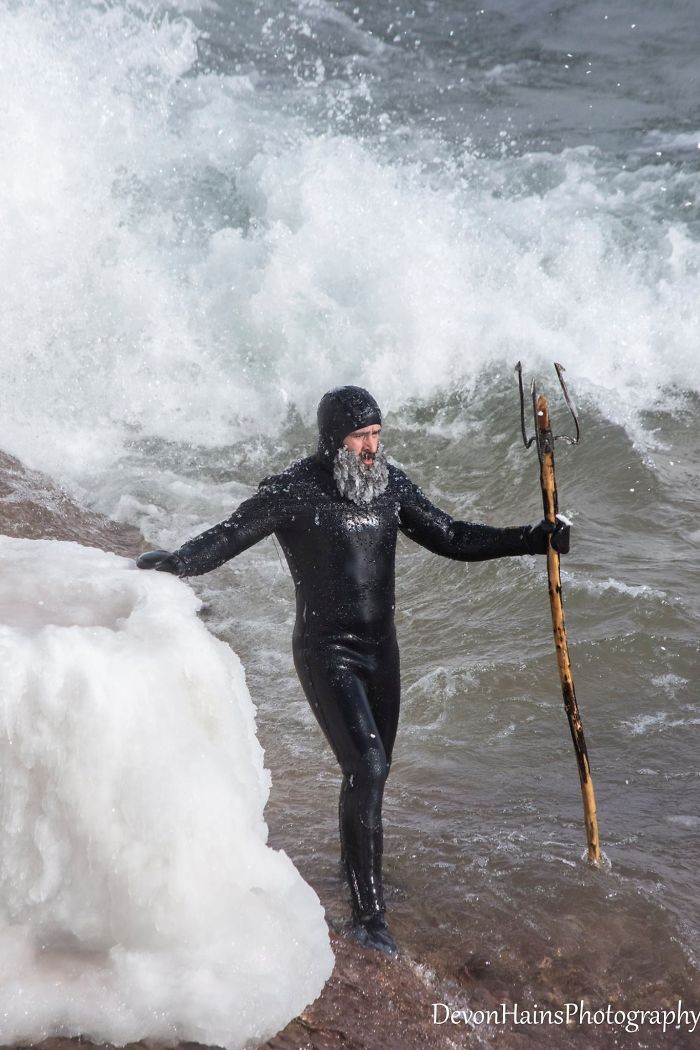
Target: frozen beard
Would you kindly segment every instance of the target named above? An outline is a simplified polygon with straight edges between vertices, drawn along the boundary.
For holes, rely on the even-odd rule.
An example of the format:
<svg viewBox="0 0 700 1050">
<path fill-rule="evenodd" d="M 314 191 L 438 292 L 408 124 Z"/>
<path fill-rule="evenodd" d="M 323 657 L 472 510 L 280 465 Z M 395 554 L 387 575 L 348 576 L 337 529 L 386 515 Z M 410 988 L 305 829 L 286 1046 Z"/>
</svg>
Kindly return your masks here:
<svg viewBox="0 0 700 1050">
<path fill-rule="evenodd" d="M 359 455 L 353 452 L 344 445 L 340 447 L 334 459 L 333 474 L 338 490 L 343 497 L 359 505 L 367 504 L 385 491 L 388 483 L 388 467 L 382 443 L 380 443 L 372 464 L 368 467 L 363 464 Z"/>
</svg>

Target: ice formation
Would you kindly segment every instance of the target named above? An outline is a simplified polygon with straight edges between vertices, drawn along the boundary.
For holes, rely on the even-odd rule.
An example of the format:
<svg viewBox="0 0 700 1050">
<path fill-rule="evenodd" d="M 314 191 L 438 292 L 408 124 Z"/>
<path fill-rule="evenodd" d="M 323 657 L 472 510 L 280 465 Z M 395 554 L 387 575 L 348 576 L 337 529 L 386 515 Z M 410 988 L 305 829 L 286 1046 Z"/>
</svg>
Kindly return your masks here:
<svg viewBox="0 0 700 1050">
<path fill-rule="evenodd" d="M 196 616 L 199 601 L 187 585 L 165 574 L 138 571 L 130 560 L 72 543 L 0 538 L 0 958 L 0 1042 L 33 1041 L 52 1035 L 78 1035 L 119 1044 L 144 1038 L 165 1042 L 187 1040 L 233 1048 L 266 1040 L 319 994 L 334 961 L 320 902 L 286 855 L 268 847 L 263 812 L 270 784 L 255 731 L 254 710 L 239 659 L 227 645 L 213 637 Z"/>
</svg>

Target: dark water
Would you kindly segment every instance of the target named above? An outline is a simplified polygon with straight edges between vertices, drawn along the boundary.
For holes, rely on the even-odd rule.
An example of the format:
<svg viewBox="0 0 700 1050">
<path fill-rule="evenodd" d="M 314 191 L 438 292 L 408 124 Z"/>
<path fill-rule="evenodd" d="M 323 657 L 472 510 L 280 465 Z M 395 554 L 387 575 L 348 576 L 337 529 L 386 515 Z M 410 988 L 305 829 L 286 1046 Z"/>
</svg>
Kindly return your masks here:
<svg viewBox="0 0 700 1050">
<path fill-rule="evenodd" d="M 543 565 L 530 559 L 463 567 L 402 543 L 398 556 L 398 624 L 403 655 L 404 711 L 386 804 L 386 871 L 394 926 L 407 951 L 453 974 L 480 974 L 475 995 L 557 1003 L 570 998 L 652 1008 L 681 999 L 697 1006 L 698 880 L 698 485 L 700 466 L 698 7 L 696 3 L 472 3 L 230 2 L 198 10 L 38 2 L 2 5 L 2 54 L 8 102 L 3 128 L 2 448 L 51 473 L 92 506 L 139 527 L 156 546 L 172 546 L 225 515 L 261 478 L 314 446 L 314 407 L 325 388 L 348 381 L 369 386 L 385 407 L 387 450 L 440 506 L 461 517 L 504 524 L 538 520 L 537 457 L 521 447 L 514 365 L 519 358 L 551 396 L 557 427 L 568 427 L 551 362 L 561 360 L 580 407 L 583 443 L 556 450 L 561 507 L 574 521 L 574 542 L 562 574 L 574 676 L 591 758 L 607 869 L 587 867 L 579 786 L 558 684 Z M 212 629 L 231 642 L 246 666 L 274 784 L 268 811 L 272 841 L 287 850 L 339 921 L 347 909 L 337 868 L 336 771 L 294 677 L 290 653 L 292 584 L 271 540 L 199 583 Z M 628 1045 L 666 1045 L 651 1027 Z"/>
<path fill-rule="evenodd" d="M 648 1008 L 677 994 L 692 1000 L 697 988 L 697 771 L 693 743 L 698 719 L 697 566 L 679 553 L 693 527 L 693 509 L 635 452 L 624 432 L 590 412 L 583 412 L 583 445 L 558 452 L 561 506 L 574 520 L 575 547 L 565 563 L 563 579 L 574 675 L 591 757 L 603 848 L 611 868 L 594 872 L 584 862 L 585 838 L 575 762 L 558 684 L 543 563 L 533 559 L 469 566 L 440 561 L 404 541 L 399 551 L 398 622 L 403 655 L 404 711 L 387 798 L 387 872 L 393 918 L 404 944 L 418 957 L 431 959 L 441 972 L 481 966 L 481 981 L 488 992 L 552 1003 L 582 996 L 596 1002 Z M 296 685 L 287 648 L 291 624 L 290 586 L 272 545 L 221 571 L 221 591 L 210 592 L 216 622 L 231 617 L 223 632 L 243 657 L 259 708 L 260 732 L 274 776 L 269 814 L 273 837 L 291 853 L 328 903 L 331 918 L 342 919 L 345 908 L 336 862 L 336 771 Z M 536 457 L 518 445 L 515 393 L 461 406 L 459 413 L 481 421 L 512 415 L 512 434 L 495 435 L 485 426 L 448 444 L 436 424 L 444 409 L 423 410 L 420 425 L 386 425 L 387 441 L 402 444 L 401 460 L 441 504 L 460 516 L 506 522 L 536 519 L 539 499 Z M 672 527 L 659 511 L 673 506 Z M 259 624 L 266 620 L 262 653 Z"/>
</svg>

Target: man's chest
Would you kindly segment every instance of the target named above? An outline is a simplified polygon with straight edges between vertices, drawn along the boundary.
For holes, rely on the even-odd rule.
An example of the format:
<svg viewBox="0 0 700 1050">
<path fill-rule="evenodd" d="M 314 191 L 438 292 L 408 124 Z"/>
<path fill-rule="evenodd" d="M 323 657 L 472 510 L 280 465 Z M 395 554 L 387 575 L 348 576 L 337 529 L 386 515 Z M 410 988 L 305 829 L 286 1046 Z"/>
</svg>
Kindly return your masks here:
<svg viewBox="0 0 700 1050">
<path fill-rule="evenodd" d="M 296 552 L 314 556 L 323 554 L 327 558 L 340 558 L 364 552 L 367 557 L 395 547 L 401 504 L 387 494 L 366 505 L 355 505 L 349 501 L 324 498 L 291 507 L 285 527 L 279 530 L 279 536 Z"/>
</svg>

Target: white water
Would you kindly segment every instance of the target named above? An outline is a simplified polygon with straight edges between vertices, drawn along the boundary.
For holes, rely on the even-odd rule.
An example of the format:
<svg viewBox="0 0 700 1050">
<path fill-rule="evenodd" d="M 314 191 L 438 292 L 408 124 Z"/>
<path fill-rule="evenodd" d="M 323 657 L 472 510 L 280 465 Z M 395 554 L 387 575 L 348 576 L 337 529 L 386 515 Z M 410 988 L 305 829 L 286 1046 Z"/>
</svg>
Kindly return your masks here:
<svg viewBox="0 0 700 1050">
<path fill-rule="evenodd" d="M 108 480 L 133 438 L 155 438 L 213 448 L 255 434 L 277 434 L 291 405 L 309 419 L 323 390 L 347 380 L 369 385 L 386 409 L 485 383 L 483 373 L 523 359 L 527 370 L 562 359 L 580 399 L 594 398 L 602 412 L 640 437 L 639 410 L 667 402 L 672 387 L 700 392 L 700 355 L 697 351 L 700 248 L 682 222 L 684 199 L 692 209 L 699 176 L 660 163 L 624 171 L 592 147 L 487 158 L 465 142 L 460 150 L 416 134 L 408 160 L 397 136 L 367 141 L 319 128 L 294 112 L 300 88 L 268 93 L 251 75 L 221 75 L 196 68 L 197 32 L 186 17 L 169 17 L 147 5 L 27 2 L 0 8 L 0 59 L 7 103 L 0 136 L 3 170 L 0 239 L 2 447 L 88 491 L 108 512 L 115 508 Z M 670 217 L 662 211 L 669 189 L 679 205 Z M 123 465 L 122 491 L 134 486 L 133 472 Z"/>
<path fill-rule="evenodd" d="M 163 1042 L 194 1041 L 233 1048 L 268 1039 L 318 995 L 334 964 L 322 907 L 285 854 L 268 848 L 263 812 L 271 783 L 255 733 L 254 710 L 239 660 L 227 645 L 213 638 L 195 615 L 199 603 L 188 586 L 162 574 L 138 572 L 129 560 L 73 544 L 0 538 L 0 767 L 0 1042 L 37 1041 L 52 1035 L 80 1035 L 116 1045 L 148 1037 Z"/>
</svg>

